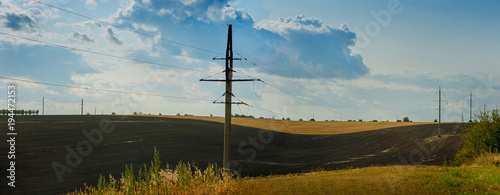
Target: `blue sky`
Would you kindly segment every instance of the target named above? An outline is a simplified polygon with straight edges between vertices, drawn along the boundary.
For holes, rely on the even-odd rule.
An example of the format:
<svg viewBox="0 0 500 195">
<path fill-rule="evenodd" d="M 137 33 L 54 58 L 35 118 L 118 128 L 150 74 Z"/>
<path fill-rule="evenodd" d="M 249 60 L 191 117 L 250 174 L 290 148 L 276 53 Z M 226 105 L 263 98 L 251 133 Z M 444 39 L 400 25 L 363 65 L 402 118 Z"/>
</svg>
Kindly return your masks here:
<svg viewBox="0 0 500 195">
<path fill-rule="evenodd" d="M 280 118 L 284 116 L 296 119 L 338 120 L 342 119 L 391 120 L 407 116 L 414 121 L 432 121 L 437 118 L 437 92 L 440 85 L 445 93 L 443 121 L 460 121 L 469 119 L 469 93 L 474 92 L 474 113 L 486 104 L 488 109 L 495 108 L 500 98 L 499 54 L 500 32 L 500 2 L 492 0 L 483 1 L 421 0 L 343 1 L 321 0 L 316 1 L 222 0 L 77 0 L 17 1 L 0 0 L 0 77 L 74 86 L 181 97 L 190 99 L 135 95 L 61 87 L 17 81 L 19 87 L 18 100 L 20 109 L 41 109 L 41 99 L 46 97 L 46 114 L 72 114 L 80 112 L 79 101 L 84 98 L 86 112 L 129 114 L 135 112 L 172 114 L 185 113 L 200 115 L 223 115 L 223 106 L 193 99 L 215 100 L 223 94 L 224 84 L 200 81 L 200 77 L 222 78 L 223 61 L 213 61 L 212 57 L 222 57 L 226 46 L 227 24 L 233 24 L 233 40 L 235 57 L 243 56 L 252 61 L 235 61 L 236 78 L 260 78 L 271 85 L 258 82 L 235 83 L 234 94 L 237 98 L 256 107 L 233 106 L 233 113 Z M 6 86 L 14 80 L 1 79 L 0 90 L 6 90 Z M 6 96 L 0 99 L 0 105 L 6 105 Z M 60 10 L 54 7 L 69 10 L 82 16 Z M 96 18 L 104 24 L 85 17 Z"/>
</svg>

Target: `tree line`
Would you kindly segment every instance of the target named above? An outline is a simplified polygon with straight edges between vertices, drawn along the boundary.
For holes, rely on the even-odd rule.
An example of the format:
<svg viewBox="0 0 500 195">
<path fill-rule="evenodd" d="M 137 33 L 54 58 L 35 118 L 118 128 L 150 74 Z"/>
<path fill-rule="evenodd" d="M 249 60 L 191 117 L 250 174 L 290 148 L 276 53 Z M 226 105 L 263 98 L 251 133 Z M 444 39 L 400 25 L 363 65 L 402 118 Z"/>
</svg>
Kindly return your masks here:
<svg viewBox="0 0 500 195">
<path fill-rule="evenodd" d="M 15 110 L 12 112 L 16 115 L 37 115 L 39 114 L 39 110 Z M 0 115 L 6 115 L 10 113 L 11 112 L 7 109 L 1 109 L 0 111 Z"/>
</svg>

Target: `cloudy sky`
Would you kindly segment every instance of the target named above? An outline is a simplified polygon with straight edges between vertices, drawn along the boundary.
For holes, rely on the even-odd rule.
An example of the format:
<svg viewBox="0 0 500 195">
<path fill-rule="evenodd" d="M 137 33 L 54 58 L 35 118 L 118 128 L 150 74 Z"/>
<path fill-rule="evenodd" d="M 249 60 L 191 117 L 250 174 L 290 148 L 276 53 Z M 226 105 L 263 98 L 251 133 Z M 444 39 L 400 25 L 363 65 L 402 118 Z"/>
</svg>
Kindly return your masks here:
<svg viewBox="0 0 500 195">
<path fill-rule="evenodd" d="M 469 93 L 473 93 L 474 112 L 484 108 L 493 109 L 500 103 L 500 36 L 500 2 L 495 0 L 475 1 L 453 0 L 379 0 L 346 1 L 330 0 L 304 1 L 297 0 L 281 1 L 268 0 L 236 1 L 218 0 L 23 0 L 16 1 L 0 0 L 0 90 L 5 91 L 10 82 L 18 85 L 18 109 L 41 109 L 42 97 L 45 97 L 45 114 L 80 114 L 80 100 L 84 99 L 85 112 L 130 114 L 134 112 L 172 114 L 181 113 L 224 116 L 223 104 L 211 104 L 225 92 L 223 83 L 198 81 L 202 78 L 223 79 L 224 61 L 213 61 L 214 57 L 224 57 L 227 37 L 227 24 L 233 24 L 233 46 L 236 57 L 244 57 L 249 61 L 234 61 L 235 78 L 257 78 L 266 82 L 239 82 L 234 84 L 233 93 L 237 99 L 253 106 L 233 105 L 233 113 L 267 117 L 287 117 L 306 120 L 314 116 L 318 120 L 394 120 L 407 116 L 414 121 L 432 121 L 437 118 L 438 95 L 439 85 L 443 92 L 443 121 L 454 121 L 469 120 Z M 6 108 L 7 93 L 0 97 L 0 108 Z"/>
</svg>

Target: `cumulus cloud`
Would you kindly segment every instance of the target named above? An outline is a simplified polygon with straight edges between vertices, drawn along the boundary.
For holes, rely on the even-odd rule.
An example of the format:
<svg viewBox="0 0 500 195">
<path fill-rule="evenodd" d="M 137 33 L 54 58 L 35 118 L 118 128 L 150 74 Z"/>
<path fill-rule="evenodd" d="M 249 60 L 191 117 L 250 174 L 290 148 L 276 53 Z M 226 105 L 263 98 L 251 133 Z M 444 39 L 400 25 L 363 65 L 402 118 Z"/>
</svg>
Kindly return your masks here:
<svg viewBox="0 0 500 195">
<path fill-rule="evenodd" d="M 69 40 L 79 42 L 93 42 L 95 41 L 92 35 L 90 34 L 76 32 L 72 32 L 69 36 Z"/>
<path fill-rule="evenodd" d="M 22 9 L 16 5 L 7 1 L 0 4 L 0 25 L 11 30 L 16 31 L 36 32 L 39 28 L 40 17 L 43 15 L 42 11 L 36 8 Z"/>
<path fill-rule="evenodd" d="M 260 29 L 264 29 L 277 34 L 286 39 L 280 43 L 278 49 L 284 53 L 288 60 L 287 62 L 292 68 L 281 72 L 289 76 L 309 78 L 316 77 L 327 77 L 351 79 L 366 75 L 369 71 L 363 60 L 362 56 L 352 53 L 350 47 L 354 46 L 357 35 L 353 32 L 344 24 L 336 28 L 322 23 L 320 19 L 307 17 L 303 15 L 293 17 L 281 18 L 275 21 L 267 20 L 261 21 L 256 24 L 256 28 Z M 305 72 L 292 71 L 305 68 Z"/>
<path fill-rule="evenodd" d="M 98 1 L 99 0 L 87 0 L 86 3 L 88 5 L 95 5 L 93 6 L 97 5 Z"/>
<path fill-rule="evenodd" d="M 276 21 L 268 20 L 263 20 L 257 23 L 257 28 L 262 28 L 279 34 L 282 36 L 286 36 L 292 31 L 300 31 L 312 33 L 316 34 L 320 34 L 327 33 L 331 31 L 331 27 L 322 23 L 320 19 L 316 18 L 308 18 L 303 15 L 299 15 L 294 17 L 280 18 Z"/>
<path fill-rule="evenodd" d="M 112 29 L 113 28 L 107 28 L 106 31 L 106 38 L 111 42 L 118 45 L 122 45 L 123 43 L 123 41 L 119 39 L 115 33 Z"/>
<path fill-rule="evenodd" d="M 139 25 L 155 27 L 161 32 L 161 36 L 191 45 L 195 45 L 212 50 L 220 50 L 213 47 L 224 48 L 225 44 L 220 42 L 226 33 L 226 24 L 233 24 L 235 37 L 233 41 L 235 50 L 244 54 L 253 61 L 283 76 L 298 78 L 333 78 L 352 79 L 367 75 L 369 71 L 363 60 L 362 56 L 352 53 L 350 48 L 355 44 L 356 36 L 344 23 L 338 27 L 333 27 L 324 23 L 319 18 L 313 18 L 302 15 L 271 20 L 260 21 L 256 23 L 246 11 L 232 7 L 228 4 L 228 0 L 168 0 L 164 1 L 156 0 L 136 0 L 126 9 L 121 10 L 114 15 L 115 22 L 136 29 Z M 168 50 L 183 50 L 193 58 L 207 58 L 202 52 L 191 50 L 175 44 L 161 45 Z M 238 36 L 238 32 L 242 32 L 251 38 Z"/>
</svg>

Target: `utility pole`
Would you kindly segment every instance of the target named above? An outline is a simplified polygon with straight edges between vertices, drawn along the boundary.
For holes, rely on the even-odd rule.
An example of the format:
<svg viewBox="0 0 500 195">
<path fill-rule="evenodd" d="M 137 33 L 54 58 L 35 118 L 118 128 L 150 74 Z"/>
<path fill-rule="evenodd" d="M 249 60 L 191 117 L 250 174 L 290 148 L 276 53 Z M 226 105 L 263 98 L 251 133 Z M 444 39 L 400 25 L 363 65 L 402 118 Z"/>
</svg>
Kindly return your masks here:
<svg viewBox="0 0 500 195">
<path fill-rule="evenodd" d="M 95 116 L 96 114 L 96 106 L 95 108 Z"/>
<path fill-rule="evenodd" d="M 81 115 L 83 115 L 83 106 L 84 106 L 83 102 L 83 98 L 82 97 L 81 104 Z"/>
<path fill-rule="evenodd" d="M 486 102 L 484 105 L 484 113 L 486 113 Z"/>
<path fill-rule="evenodd" d="M 462 122 L 464 122 L 463 110 L 462 113 Z"/>
<path fill-rule="evenodd" d="M 469 122 L 472 122 L 472 111 L 473 107 L 472 100 L 472 91 L 470 94 L 470 118 Z"/>
<path fill-rule="evenodd" d="M 441 87 L 439 87 L 439 115 L 438 130 L 438 137 L 442 136 L 440 135 L 440 131 L 441 115 Z"/>
<path fill-rule="evenodd" d="M 226 78 L 222 80 L 216 79 L 200 79 L 200 81 L 218 81 L 226 83 L 226 91 L 224 94 L 225 98 L 225 102 L 218 102 L 214 101 L 214 103 L 221 103 L 225 104 L 225 112 L 224 135 L 224 140 L 223 163 L 223 170 L 230 172 L 230 163 L 229 165 L 230 157 L 230 149 L 231 127 L 231 108 L 232 104 L 243 104 L 248 105 L 243 102 L 232 102 L 232 96 L 234 96 L 232 93 L 232 81 L 260 81 L 260 79 L 232 79 L 233 75 L 233 60 L 247 60 L 244 58 L 233 58 L 232 37 L 232 26 L 230 23 L 228 26 L 228 35 L 226 53 L 226 58 L 213 58 L 213 60 L 225 60 L 225 70 L 224 70 Z"/>
<path fill-rule="evenodd" d="M 439 87 L 439 91 L 436 93 L 439 93 L 439 101 L 438 99 L 439 104 L 439 108 L 438 111 L 439 109 L 438 124 L 438 137 L 441 137 L 441 127 L 440 129 L 441 121 L 441 110 L 444 110 L 441 107 L 441 102 L 442 102 L 441 98 L 441 94 L 445 92 L 442 92 L 441 87 L 440 85 Z"/>
<path fill-rule="evenodd" d="M 42 97 L 42 115 L 44 115 L 44 97 Z"/>
</svg>

